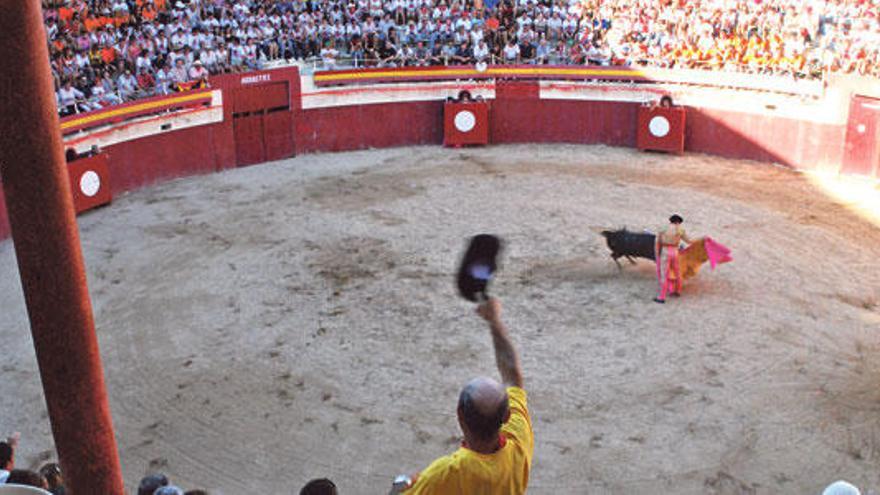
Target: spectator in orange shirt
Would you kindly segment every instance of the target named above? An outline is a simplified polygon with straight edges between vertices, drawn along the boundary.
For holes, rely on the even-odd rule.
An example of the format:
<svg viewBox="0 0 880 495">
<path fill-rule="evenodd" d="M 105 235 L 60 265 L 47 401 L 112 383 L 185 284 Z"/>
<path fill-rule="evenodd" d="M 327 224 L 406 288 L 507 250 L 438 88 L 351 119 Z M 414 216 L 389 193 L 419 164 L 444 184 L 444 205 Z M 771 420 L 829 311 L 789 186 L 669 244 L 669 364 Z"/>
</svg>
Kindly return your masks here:
<svg viewBox="0 0 880 495">
<path fill-rule="evenodd" d="M 64 24 L 68 23 L 72 20 L 74 12 L 70 7 L 62 7 L 58 9 L 58 16 L 60 21 Z"/>
<path fill-rule="evenodd" d="M 116 60 L 117 56 L 116 49 L 112 46 L 108 45 L 101 49 L 101 59 L 105 65 L 111 65 Z"/>
<path fill-rule="evenodd" d="M 149 21 L 151 22 L 155 20 L 158 15 L 158 12 L 152 2 L 148 2 L 141 10 L 141 16 L 145 21 Z"/>
</svg>

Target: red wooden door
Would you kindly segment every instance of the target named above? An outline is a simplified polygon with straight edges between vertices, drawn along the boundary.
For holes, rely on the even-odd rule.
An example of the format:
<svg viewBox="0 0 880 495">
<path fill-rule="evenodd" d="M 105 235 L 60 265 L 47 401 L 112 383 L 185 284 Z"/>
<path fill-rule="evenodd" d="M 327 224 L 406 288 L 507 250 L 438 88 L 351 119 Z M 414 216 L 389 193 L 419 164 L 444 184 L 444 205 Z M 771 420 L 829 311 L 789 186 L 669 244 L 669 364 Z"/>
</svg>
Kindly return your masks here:
<svg viewBox="0 0 880 495">
<path fill-rule="evenodd" d="M 275 111 L 271 111 L 263 115 L 263 132 L 266 157 L 267 161 L 277 160 L 290 157 L 294 155 L 292 120 L 290 111 L 287 109 L 282 109 Z"/>
<path fill-rule="evenodd" d="M 236 153 L 236 162 L 238 166 L 250 165 L 260 163 L 266 161 L 266 154 L 263 137 L 263 117 L 261 113 L 254 114 L 240 114 L 234 116 L 234 130 Z"/>
<path fill-rule="evenodd" d="M 880 163 L 880 99 L 870 98 L 856 95 L 852 99 L 847 127 L 844 159 L 841 172 L 847 174 L 856 174 L 870 176 L 878 174 L 878 163 Z"/>
</svg>

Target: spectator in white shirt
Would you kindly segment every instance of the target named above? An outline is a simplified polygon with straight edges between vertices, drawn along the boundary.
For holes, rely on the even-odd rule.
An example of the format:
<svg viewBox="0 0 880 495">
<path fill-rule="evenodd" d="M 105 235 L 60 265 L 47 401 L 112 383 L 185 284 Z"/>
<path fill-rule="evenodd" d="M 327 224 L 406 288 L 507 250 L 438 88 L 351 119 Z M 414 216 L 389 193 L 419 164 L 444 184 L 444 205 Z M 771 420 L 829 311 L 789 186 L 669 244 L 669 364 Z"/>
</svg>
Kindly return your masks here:
<svg viewBox="0 0 880 495">
<path fill-rule="evenodd" d="M 189 71 L 189 81 L 207 81 L 209 73 L 207 69 L 206 70 L 201 61 L 202 60 L 196 60 L 193 64 Z"/>
<path fill-rule="evenodd" d="M 511 38 L 508 42 L 508 44 L 504 47 L 503 52 L 504 63 L 509 64 L 518 64 L 520 61 L 520 47 L 516 44 L 515 40 Z"/>
<path fill-rule="evenodd" d="M 321 49 L 320 54 L 324 68 L 329 70 L 336 69 L 337 58 L 339 54 L 332 41 L 325 42 L 325 47 Z"/>
<path fill-rule="evenodd" d="M 138 90 L 138 86 L 137 79 L 132 75 L 131 71 L 127 69 L 117 80 L 117 87 L 121 96 L 125 100 L 129 100 L 134 98 L 135 94 Z"/>
<path fill-rule="evenodd" d="M 478 62 L 487 62 L 488 64 L 490 51 L 488 45 L 484 39 L 480 39 L 476 45 L 473 50 L 474 59 Z"/>
<path fill-rule="evenodd" d="M 186 65 L 185 58 L 177 58 L 175 62 L 175 66 L 171 72 L 171 81 L 176 84 L 183 83 L 187 82 L 189 77 L 188 71 Z"/>
<path fill-rule="evenodd" d="M 57 98 L 60 110 L 62 116 L 71 115 L 77 113 L 78 111 L 77 103 L 84 101 L 85 96 L 81 91 L 73 87 L 71 81 L 67 79 L 57 93 Z"/>
<path fill-rule="evenodd" d="M 170 85 L 172 84 L 173 80 L 172 72 L 169 66 L 166 64 L 157 71 L 156 76 L 156 83 L 157 93 L 163 95 L 170 93 Z"/>
</svg>

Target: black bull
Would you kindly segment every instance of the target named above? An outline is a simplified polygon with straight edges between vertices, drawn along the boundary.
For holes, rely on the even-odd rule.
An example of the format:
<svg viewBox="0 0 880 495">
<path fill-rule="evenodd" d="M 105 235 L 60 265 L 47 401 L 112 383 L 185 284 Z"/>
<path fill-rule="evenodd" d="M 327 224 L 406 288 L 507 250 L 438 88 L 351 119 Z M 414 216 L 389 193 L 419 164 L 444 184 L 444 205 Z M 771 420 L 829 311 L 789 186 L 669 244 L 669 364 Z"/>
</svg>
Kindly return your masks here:
<svg viewBox="0 0 880 495">
<path fill-rule="evenodd" d="M 618 258 L 625 257 L 634 264 L 633 257 L 638 257 L 655 260 L 655 234 L 631 232 L 625 229 L 611 231 L 607 230 L 601 231 L 601 235 L 606 238 L 607 245 L 612 252 L 611 256 L 620 269 Z"/>
</svg>

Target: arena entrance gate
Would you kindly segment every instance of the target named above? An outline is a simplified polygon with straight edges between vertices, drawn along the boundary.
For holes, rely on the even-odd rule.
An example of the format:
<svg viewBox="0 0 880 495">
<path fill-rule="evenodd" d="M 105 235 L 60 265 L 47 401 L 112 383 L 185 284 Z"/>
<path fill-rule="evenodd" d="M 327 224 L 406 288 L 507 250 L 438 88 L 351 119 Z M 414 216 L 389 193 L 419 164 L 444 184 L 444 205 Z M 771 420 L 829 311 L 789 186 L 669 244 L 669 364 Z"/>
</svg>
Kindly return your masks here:
<svg viewBox="0 0 880 495">
<path fill-rule="evenodd" d="M 847 174 L 856 174 L 870 176 L 880 175 L 880 125 L 880 99 L 855 95 L 852 99 L 847 127 L 844 157 L 841 172 Z"/>
<path fill-rule="evenodd" d="M 289 157 L 294 155 L 294 145 L 292 135 L 292 117 L 289 98 L 289 86 L 287 81 L 233 89 L 233 121 L 236 157 L 236 165 L 241 166 L 255 164 Z"/>
</svg>

